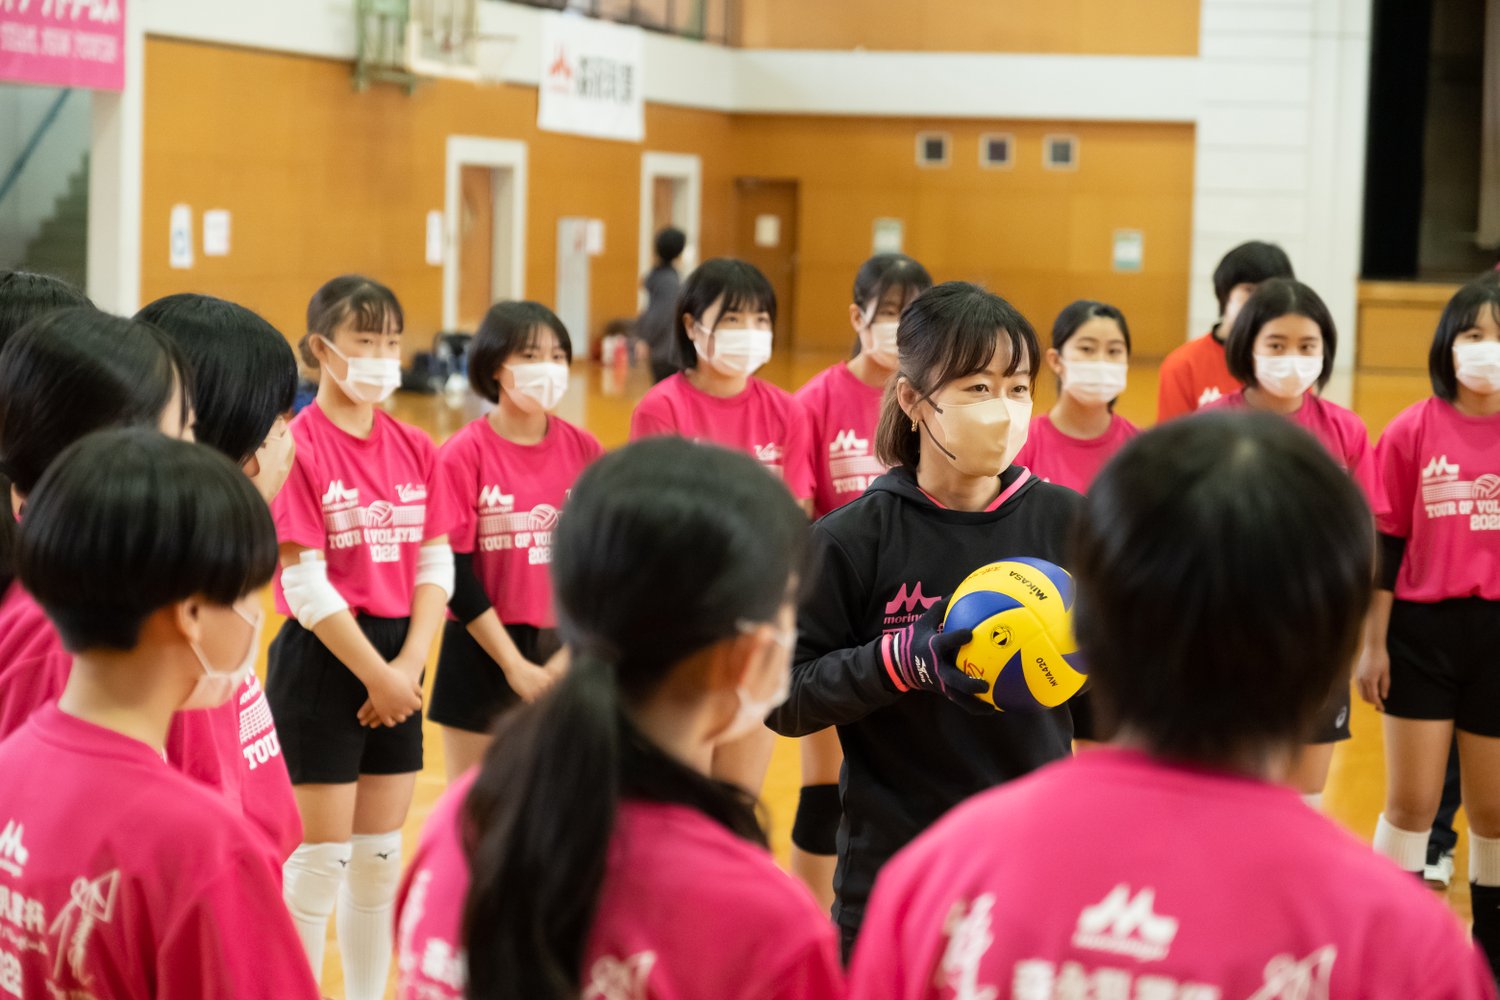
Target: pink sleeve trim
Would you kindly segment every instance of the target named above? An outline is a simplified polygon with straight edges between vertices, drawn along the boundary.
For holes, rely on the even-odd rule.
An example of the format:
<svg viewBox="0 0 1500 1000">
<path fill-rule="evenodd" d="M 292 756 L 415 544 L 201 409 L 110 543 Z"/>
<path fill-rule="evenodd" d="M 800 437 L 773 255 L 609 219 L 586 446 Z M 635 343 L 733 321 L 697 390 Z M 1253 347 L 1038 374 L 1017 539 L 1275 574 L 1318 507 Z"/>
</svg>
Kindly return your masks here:
<svg viewBox="0 0 1500 1000">
<path fill-rule="evenodd" d="M 895 666 L 894 659 L 894 649 L 895 637 L 889 634 L 882 636 L 880 653 L 883 665 L 889 678 L 899 692 L 909 692 L 909 687 L 902 680 Z"/>
</svg>

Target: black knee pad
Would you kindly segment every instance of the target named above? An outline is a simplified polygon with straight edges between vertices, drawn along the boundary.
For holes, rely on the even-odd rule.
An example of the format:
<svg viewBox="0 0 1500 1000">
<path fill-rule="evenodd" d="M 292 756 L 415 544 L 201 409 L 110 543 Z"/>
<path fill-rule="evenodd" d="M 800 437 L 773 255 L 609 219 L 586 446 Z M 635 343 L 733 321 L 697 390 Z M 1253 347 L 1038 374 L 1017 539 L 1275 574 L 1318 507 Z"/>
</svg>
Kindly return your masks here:
<svg viewBox="0 0 1500 1000">
<path fill-rule="evenodd" d="M 837 855 L 837 833 L 842 813 L 839 786 L 835 784 L 821 784 L 801 787 L 791 835 L 792 844 L 807 853 L 821 855 Z"/>
</svg>

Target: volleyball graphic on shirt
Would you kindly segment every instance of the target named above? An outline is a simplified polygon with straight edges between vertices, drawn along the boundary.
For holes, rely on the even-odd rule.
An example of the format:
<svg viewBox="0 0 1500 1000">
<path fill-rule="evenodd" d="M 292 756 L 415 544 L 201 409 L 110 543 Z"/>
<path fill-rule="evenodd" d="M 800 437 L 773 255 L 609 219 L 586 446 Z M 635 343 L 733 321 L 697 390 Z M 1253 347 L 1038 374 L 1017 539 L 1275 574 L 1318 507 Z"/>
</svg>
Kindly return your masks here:
<svg viewBox="0 0 1500 1000">
<path fill-rule="evenodd" d="M 945 617 L 945 629 L 968 629 L 974 637 L 957 652 L 957 665 L 968 675 L 989 681 L 991 689 L 980 697 L 1002 711 L 1035 711 L 1058 707 L 1085 688 L 1088 674 L 1077 648 L 1070 617 L 1075 594 L 1071 576 L 1062 568 L 1041 559 L 1017 558 L 985 565 L 971 574 L 952 595 Z"/>
</svg>

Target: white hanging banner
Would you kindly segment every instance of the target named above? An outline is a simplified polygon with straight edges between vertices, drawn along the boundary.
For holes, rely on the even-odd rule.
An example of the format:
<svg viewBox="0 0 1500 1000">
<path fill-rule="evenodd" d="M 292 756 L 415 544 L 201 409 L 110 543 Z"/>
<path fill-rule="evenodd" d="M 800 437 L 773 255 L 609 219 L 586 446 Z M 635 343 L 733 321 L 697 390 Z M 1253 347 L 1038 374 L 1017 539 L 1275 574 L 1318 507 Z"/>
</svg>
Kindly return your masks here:
<svg viewBox="0 0 1500 1000">
<path fill-rule="evenodd" d="M 575 15 L 549 14 L 543 15 L 538 125 L 543 130 L 636 142 L 644 140 L 643 57 L 643 30 Z"/>
</svg>

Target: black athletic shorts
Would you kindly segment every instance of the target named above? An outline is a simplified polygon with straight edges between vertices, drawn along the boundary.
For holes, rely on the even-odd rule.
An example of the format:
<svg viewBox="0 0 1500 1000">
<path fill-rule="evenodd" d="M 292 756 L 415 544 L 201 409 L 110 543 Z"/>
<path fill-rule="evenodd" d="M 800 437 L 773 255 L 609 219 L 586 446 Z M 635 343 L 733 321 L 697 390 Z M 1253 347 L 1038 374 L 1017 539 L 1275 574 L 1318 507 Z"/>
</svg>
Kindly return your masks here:
<svg viewBox="0 0 1500 1000">
<path fill-rule="evenodd" d="M 1307 742 L 1311 744 L 1324 744 L 1340 742 L 1350 739 L 1351 686 L 1347 679 L 1338 685 L 1333 694 L 1320 712 L 1312 735 Z"/>
<path fill-rule="evenodd" d="M 510 686 L 501 667 L 486 653 L 462 623 L 450 619 L 445 625 L 437 670 L 427 714 L 432 721 L 446 727 L 477 733 L 488 733 L 497 717 L 505 710 L 519 703 L 519 697 Z M 556 630 L 518 624 L 504 626 L 523 657 L 542 666 L 561 646 Z"/>
<path fill-rule="evenodd" d="M 1384 710 L 1393 717 L 1426 720 L 1453 720 L 1457 729 L 1482 736 L 1500 737 L 1500 665 L 1496 652 L 1500 636 L 1500 604 L 1480 598 L 1462 598 L 1427 604 L 1396 600 L 1392 607 L 1387 644 L 1390 661 L 1390 686 Z"/>
<path fill-rule="evenodd" d="M 422 714 L 420 710 L 396 727 L 365 728 L 356 715 L 369 696 L 363 684 L 316 636 L 293 619 L 287 619 L 270 646 L 265 693 L 270 704 L 293 785 L 354 783 L 361 774 L 401 774 L 421 771 L 423 763 Z M 405 641 L 409 620 L 357 616 L 356 620 L 376 650 L 387 660 L 395 658 Z"/>
</svg>

